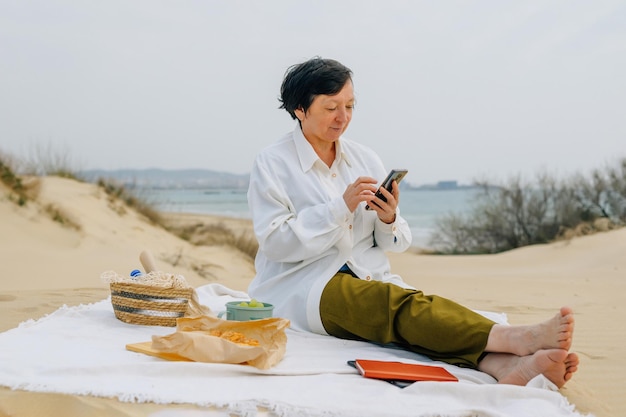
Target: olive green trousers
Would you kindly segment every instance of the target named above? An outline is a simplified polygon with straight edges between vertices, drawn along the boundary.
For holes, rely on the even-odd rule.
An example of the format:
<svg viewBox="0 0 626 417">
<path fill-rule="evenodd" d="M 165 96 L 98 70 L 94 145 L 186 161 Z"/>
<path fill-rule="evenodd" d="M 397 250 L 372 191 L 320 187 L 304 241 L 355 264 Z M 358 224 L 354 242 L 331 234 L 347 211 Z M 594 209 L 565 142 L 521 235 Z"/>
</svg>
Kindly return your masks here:
<svg viewBox="0 0 626 417">
<path fill-rule="evenodd" d="M 420 291 L 402 288 L 393 284 L 358 279 L 349 274 L 339 272 L 331 279 L 323 291 L 320 304 L 320 314 L 324 328 L 329 334 L 339 338 L 368 341 L 381 344 L 394 344 L 411 351 L 425 355 L 434 360 L 438 360 L 464 367 L 476 368 L 483 356 L 489 333 L 495 322 L 450 300 L 434 295 L 425 295 Z"/>
</svg>

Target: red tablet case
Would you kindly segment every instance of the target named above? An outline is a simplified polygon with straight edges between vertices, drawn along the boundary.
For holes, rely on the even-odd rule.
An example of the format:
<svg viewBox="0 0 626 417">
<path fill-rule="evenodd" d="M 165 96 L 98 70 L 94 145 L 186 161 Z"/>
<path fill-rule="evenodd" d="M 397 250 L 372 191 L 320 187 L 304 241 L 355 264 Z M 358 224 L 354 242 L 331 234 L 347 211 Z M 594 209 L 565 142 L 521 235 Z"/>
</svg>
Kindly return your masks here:
<svg viewBox="0 0 626 417">
<path fill-rule="evenodd" d="M 439 366 L 413 364 L 391 361 L 385 361 L 356 359 L 356 366 L 359 371 L 364 377 L 380 379 L 415 381 L 451 381 L 456 382 L 459 380 L 444 368 Z"/>
</svg>

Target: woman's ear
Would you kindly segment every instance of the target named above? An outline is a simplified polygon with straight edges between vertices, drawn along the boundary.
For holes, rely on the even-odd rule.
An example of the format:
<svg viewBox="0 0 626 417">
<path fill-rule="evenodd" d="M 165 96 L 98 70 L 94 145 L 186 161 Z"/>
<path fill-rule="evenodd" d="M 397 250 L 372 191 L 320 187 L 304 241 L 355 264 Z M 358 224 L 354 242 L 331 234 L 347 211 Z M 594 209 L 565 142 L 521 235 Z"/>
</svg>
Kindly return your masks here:
<svg viewBox="0 0 626 417">
<path fill-rule="evenodd" d="M 303 121 L 305 117 L 305 113 L 303 109 L 301 107 L 297 109 L 294 112 L 299 121 Z"/>
</svg>

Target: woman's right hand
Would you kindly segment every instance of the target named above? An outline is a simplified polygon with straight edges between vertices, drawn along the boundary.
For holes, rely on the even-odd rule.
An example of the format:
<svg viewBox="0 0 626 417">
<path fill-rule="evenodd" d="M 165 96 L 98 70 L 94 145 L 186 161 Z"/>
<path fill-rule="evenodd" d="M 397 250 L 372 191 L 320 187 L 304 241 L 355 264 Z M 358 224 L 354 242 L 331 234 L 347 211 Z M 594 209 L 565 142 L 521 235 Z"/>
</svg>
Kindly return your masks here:
<svg viewBox="0 0 626 417">
<path fill-rule="evenodd" d="M 350 212 L 354 212 L 359 204 L 362 202 L 371 200 L 377 189 L 377 180 L 372 177 L 359 177 L 356 181 L 347 187 L 343 195 L 344 200 Z"/>
</svg>

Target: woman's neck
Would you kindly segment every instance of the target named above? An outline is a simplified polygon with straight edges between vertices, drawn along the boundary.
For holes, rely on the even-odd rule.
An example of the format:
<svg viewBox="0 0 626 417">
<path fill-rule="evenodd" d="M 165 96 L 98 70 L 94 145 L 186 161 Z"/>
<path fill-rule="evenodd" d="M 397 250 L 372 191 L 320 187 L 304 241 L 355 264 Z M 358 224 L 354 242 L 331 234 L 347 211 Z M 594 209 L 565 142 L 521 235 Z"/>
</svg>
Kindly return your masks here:
<svg viewBox="0 0 626 417">
<path fill-rule="evenodd" d="M 325 142 L 323 143 L 319 143 L 316 145 L 312 144 L 313 148 L 320 159 L 330 168 L 334 161 L 336 156 L 336 147 L 335 142 Z"/>
</svg>

